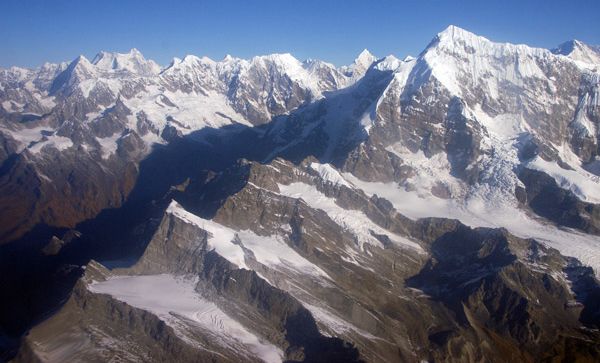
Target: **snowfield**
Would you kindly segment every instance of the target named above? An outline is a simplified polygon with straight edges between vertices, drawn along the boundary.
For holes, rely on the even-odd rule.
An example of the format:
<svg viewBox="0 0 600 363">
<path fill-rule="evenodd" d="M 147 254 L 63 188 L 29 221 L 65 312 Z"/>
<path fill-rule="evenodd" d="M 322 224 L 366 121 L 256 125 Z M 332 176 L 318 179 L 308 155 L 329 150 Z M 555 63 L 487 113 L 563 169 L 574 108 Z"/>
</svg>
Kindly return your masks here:
<svg viewBox="0 0 600 363">
<path fill-rule="evenodd" d="M 345 229 L 349 231 L 356 237 L 359 244 L 359 249 L 364 251 L 364 245 L 367 244 L 382 247 L 381 241 L 372 236 L 371 232 L 382 235 L 388 235 L 392 241 L 399 245 L 419 251 L 423 251 L 419 244 L 401 236 L 392 233 L 379 226 L 373 222 L 361 211 L 345 209 L 336 204 L 335 200 L 326 196 L 320 192 L 313 186 L 303 183 L 294 183 L 289 185 L 277 184 L 282 195 L 288 196 L 294 198 L 300 198 L 306 202 L 310 207 L 325 211 L 330 218 Z"/>
<path fill-rule="evenodd" d="M 190 330 L 204 333 L 221 345 L 242 352 L 247 349 L 268 363 L 282 362 L 283 352 L 277 347 L 262 340 L 224 312 L 213 303 L 202 298 L 195 290 L 197 280 L 164 274 L 160 275 L 132 276 L 114 276 L 103 282 L 96 282 L 87 287 L 94 293 L 108 294 L 130 305 L 153 313 L 175 330 L 182 339 L 193 345 L 198 345 L 197 341 L 190 337 Z"/>
<path fill-rule="evenodd" d="M 248 255 L 246 251 L 250 251 L 256 261 L 266 266 L 276 269 L 283 268 L 311 276 L 318 280 L 330 279 L 326 272 L 303 257 L 286 244 L 280 236 L 260 236 L 248 230 L 236 231 L 211 220 L 201 218 L 183 209 L 177 202 L 173 201 L 168 208 L 167 212 L 210 233 L 208 240 L 209 248 L 213 249 L 221 256 L 240 268 L 252 270 L 246 262 Z"/>
</svg>

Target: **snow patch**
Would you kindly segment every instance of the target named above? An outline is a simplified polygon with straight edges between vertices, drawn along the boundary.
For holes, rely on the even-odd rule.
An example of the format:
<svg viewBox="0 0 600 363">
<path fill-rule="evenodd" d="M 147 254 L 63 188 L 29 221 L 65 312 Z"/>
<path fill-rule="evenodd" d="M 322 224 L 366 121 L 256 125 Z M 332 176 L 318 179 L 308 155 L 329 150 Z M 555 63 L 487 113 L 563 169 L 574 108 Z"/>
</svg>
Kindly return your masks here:
<svg viewBox="0 0 600 363">
<path fill-rule="evenodd" d="M 283 352 L 276 346 L 262 340 L 224 312 L 215 304 L 203 298 L 195 291 L 197 280 L 193 279 L 187 279 L 166 274 L 159 275 L 133 276 L 116 276 L 102 282 L 95 282 L 89 285 L 88 289 L 94 293 L 107 294 L 132 306 L 152 312 L 176 331 L 185 341 L 194 345 L 199 344 L 188 338 L 187 329 L 198 329 L 209 334 L 220 345 L 231 348 L 242 354 L 246 348 L 265 362 L 281 362 L 283 358 Z"/>
<path fill-rule="evenodd" d="M 302 304 L 313 316 L 318 323 L 325 327 L 327 331 L 322 331 L 323 334 L 330 332 L 338 336 L 351 333 L 355 333 L 369 339 L 378 339 L 377 337 L 359 328 L 324 308 L 304 302 Z"/>
<path fill-rule="evenodd" d="M 117 133 L 105 138 L 96 138 L 100 145 L 101 146 L 102 156 L 103 159 L 108 159 L 112 155 L 116 153 L 118 148 L 118 144 L 117 142 L 121 137 L 121 133 Z"/>
<path fill-rule="evenodd" d="M 513 195 L 505 195 L 503 203 L 500 199 L 504 193 L 499 193 L 489 186 L 473 191 L 472 197 L 465 201 L 457 200 L 446 200 L 430 196 L 419 196 L 414 192 L 408 192 L 394 183 L 383 183 L 365 182 L 346 172 L 343 176 L 368 195 L 375 194 L 390 201 L 398 212 L 412 219 L 435 217 L 457 219 L 468 226 L 477 227 L 505 228 L 515 235 L 524 238 L 533 238 L 560 251 L 563 255 L 575 257 L 584 264 L 592 267 L 597 275 L 600 275 L 600 243 L 597 237 L 566 228 L 558 228 L 553 225 L 547 224 L 534 219 L 516 206 Z"/>
<path fill-rule="evenodd" d="M 123 101 L 130 110 L 142 110 L 146 115 L 147 119 L 153 123 L 157 129 L 161 130 L 168 124 L 175 127 L 185 134 L 207 127 L 218 128 L 235 122 L 251 126 L 250 122 L 241 115 L 234 111 L 225 95 L 210 91 L 203 94 L 194 92 L 186 93 L 179 90 L 172 92 L 157 86 L 147 86 L 148 92 Z M 166 121 L 169 117 L 176 122 Z M 130 126 L 135 129 L 135 123 Z"/>
<path fill-rule="evenodd" d="M 527 167 L 536 170 L 541 171 L 551 176 L 561 188 L 572 191 L 579 199 L 590 203 L 600 204 L 600 177 L 588 172 L 582 168 L 578 168 L 571 170 L 564 169 L 555 162 L 547 161 L 538 156 L 526 164 Z"/>
<path fill-rule="evenodd" d="M 442 185 L 449 190 L 451 197 L 458 197 L 462 195 L 463 191 L 463 187 L 461 182 L 450 174 L 451 167 L 448 161 L 446 153 L 438 153 L 429 158 L 419 149 L 415 154 L 399 143 L 387 146 L 386 151 L 393 153 L 403 160 L 404 164 L 409 166 L 415 171 L 415 175 L 407 179 L 404 186 L 407 190 L 416 191 L 417 195 L 423 198 L 430 196 L 433 188 Z"/>
<path fill-rule="evenodd" d="M 334 185 L 345 186 L 349 188 L 352 188 L 351 184 L 346 181 L 341 175 L 338 171 L 329 164 L 322 164 L 314 162 L 310 164 L 310 168 L 318 173 L 323 180 L 331 183 Z"/>
<path fill-rule="evenodd" d="M 62 151 L 71 147 L 74 145 L 70 138 L 56 135 L 52 135 L 50 136 L 46 136 L 47 140 L 45 141 L 40 141 L 29 147 L 28 150 L 35 154 L 39 153 L 43 148 L 48 147 L 53 147 L 61 151 Z"/>
<path fill-rule="evenodd" d="M 326 196 L 320 192 L 313 186 L 303 183 L 293 183 L 289 185 L 278 184 L 279 189 L 281 194 L 290 197 L 303 199 L 310 207 L 323 210 L 331 219 L 354 235 L 357 239 L 360 249 L 364 251 L 364 244 L 382 247 L 382 243 L 373 236 L 371 232 L 382 235 L 386 235 L 396 244 L 420 251 L 422 251 L 420 245 L 404 237 L 392 233 L 379 226 L 373 222 L 361 211 L 344 209 L 335 203 L 335 200 Z"/>
<path fill-rule="evenodd" d="M 213 248 L 217 253 L 240 268 L 251 270 L 246 263 L 246 250 L 251 252 L 257 262 L 274 269 L 285 268 L 294 270 L 304 274 L 313 276 L 319 279 L 324 278 L 330 279 L 327 273 L 300 255 L 285 243 L 280 236 L 260 236 L 251 231 L 236 231 L 213 221 L 201 218 L 185 210 L 174 200 L 168 207 L 167 212 L 210 233 L 208 240 L 209 248 Z"/>
</svg>

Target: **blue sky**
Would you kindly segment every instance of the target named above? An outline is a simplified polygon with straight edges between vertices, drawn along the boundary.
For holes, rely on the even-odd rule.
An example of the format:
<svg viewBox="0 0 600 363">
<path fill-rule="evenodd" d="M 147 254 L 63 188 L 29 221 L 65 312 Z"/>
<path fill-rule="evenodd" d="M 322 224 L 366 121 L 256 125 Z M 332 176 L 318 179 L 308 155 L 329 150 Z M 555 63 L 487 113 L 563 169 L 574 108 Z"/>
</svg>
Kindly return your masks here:
<svg viewBox="0 0 600 363">
<path fill-rule="evenodd" d="M 591 44 L 600 44 L 600 0 L 546 1 L 521 1 L 515 0 L 493 1 L 436 1 L 418 0 L 408 1 L 370 0 L 322 1 L 307 0 L 297 1 L 225 0 L 211 1 L 95 0 L 64 1 L 2 0 L 0 4 L 0 66 L 37 66 L 46 61 L 68 61 L 81 54 L 91 58 L 100 50 L 123 52 L 136 47 L 146 56 L 166 66 L 174 56 L 181 57 L 187 54 L 205 55 L 218 60 L 228 54 L 244 58 L 278 52 L 290 52 L 299 59 L 314 58 L 326 60 L 338 65 L 350 63 L 362 49 L 367 48 L 377 56 L 392 54 L 401 57 L 418 54 L 436 34 L 451 23 L 494 40 L 529 44 L 534 46 L 550 48 L 563 41 L 575 38 Z"/>
</svg>

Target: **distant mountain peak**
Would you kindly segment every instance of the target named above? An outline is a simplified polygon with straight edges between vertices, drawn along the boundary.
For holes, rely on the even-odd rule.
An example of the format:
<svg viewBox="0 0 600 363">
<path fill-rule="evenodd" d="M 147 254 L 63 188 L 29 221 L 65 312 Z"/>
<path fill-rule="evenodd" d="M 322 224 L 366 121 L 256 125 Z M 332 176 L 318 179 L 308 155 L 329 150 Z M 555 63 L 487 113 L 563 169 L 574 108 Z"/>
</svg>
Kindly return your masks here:
<svg viewBox="0 0 600 363">
<path fill-rule="evenodd" d="M 569 55 L 570 54 L 578 48 L 580 48 L 585 45 L 581 42 L 575 39 L 574 39 L 562 43 L 558 45 L 559 46 L 551 50 L 555 54 Z"/>
<path fill-rule="evenodd" d="M 376 61 L 376 65 L 374 67 L 380 71 L 393 71 L 397 69 L 401 65 L 403 61 L 392 55 L 389 55 L 385 57 Z"/>
<path fill-rule="evenodd" d="M 481 37 L 480 36 L 465 29 L 457 26 L 455 25 L 449 25 L 449 26 L 439 33 L 438 32 L 438 36 L 442 37 L 445 36 L 449 36 L 455 38 Z"/>
<path fill-rule="evenodd" d="M 236 58 L 229 54 L 226 54 L 222 60 L 222 62 L 230 62 L 236 59 Z"/>
<path fill-rule="evenodd" d="M 80 55 L 74 59 L 70 64 L 76 65 L 79 64 L 92 64 L 84 55 Z"/>
<path fill-rule="evenodd" d="M 559 55 L 563 55 L 575 61 L 589 64 L 594 65 L 600 65 L 600 48 L 598 47 L 591 46 L 585 43 L 575 39 L 569 41 L 562 43 L 556 48 L 552 49 L 552 53 Z"/>
<path fill-rule="evenodd" d="M 361 65 L 367 67 L 377 60 L 377 59 L 371 52 L 366 49 L 364 49 L 357 57 L 354 62 L 354 64 Z"/>
<path fill-rule="evenodd" d="M 68 71 L 75 74 L 94 74 L 94 66 L 84 55 L 80 55 L 72 61 L 67 68 L 67 72 Z"/>
<path fill-rule="evenodd" d="M 290 53 L 274 53 L 269 55 L 258 56 L 252 58 L 251 62 L 264 61 L 268 62 L 272 62 L 283 65 L 289 65 L 298 66 L 302 63 Z"/>
<path fill-rule="evenodd" d="M 132 73 L 132 74 L 145 75 L 157 74 L 160 70 L 160 66 L 151 60 L 146 60 L 142 53 L 134 47 L 129 52 L 124 53 L 101 51 L 93 59 L 92 64 L 98 69 L 105 71 L 126 71 Z"/>
<path fill-rule="evenodd" d="M 347 76 L 357 79 L 363 76 L 372 64 L 376 62 L 377 58 L 369 51 L 365 48 L 357 57 L 351 65 L 340 67 L 341 71 Z"/>
<path fill-rule="evenodd" d="M 486 38 L 454 25 L 451 25 L 439 33 L 435 37 L 426 49 L 426 50 L 433 47 L 450 47 L 454 48 L 455 44 L 462 43 L 471 46 L 475 46 L 484 43 L 488 43 L 492 44 L 493 42 Z"/>
</svg>

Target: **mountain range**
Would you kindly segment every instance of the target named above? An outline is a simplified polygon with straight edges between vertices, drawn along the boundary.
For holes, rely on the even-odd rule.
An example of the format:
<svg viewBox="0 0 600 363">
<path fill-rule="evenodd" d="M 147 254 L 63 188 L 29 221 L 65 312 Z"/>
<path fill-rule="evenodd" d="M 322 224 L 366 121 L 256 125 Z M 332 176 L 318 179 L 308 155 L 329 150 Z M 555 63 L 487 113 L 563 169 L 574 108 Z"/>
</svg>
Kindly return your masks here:
<svg viewBox="0 0 600 363">
<path fill-rule="evenodd" d="M 377 57 L 364 50 L 351 65 L 339 67 L 319 60 L 300 61 L 289 54 L 258 56 L 247 60 L 227 56 L 220 61 L 188 55 L 162 67 L 134 49 L 125 54 L 101 52 L 91 61 L 81 55 L 70 63 L 46 64 L 36 69 L 0 68 L 0 281 L 3 294 L 0 305 L 0 358 L 17 362 L 163 361 L 198 362 L 258 361 L 275 362 L 503 362 L 598 361 L 600 349 L 600 49 L 573 39 L 551 50 L 492 41 L 452 25 L 435 36 L 417 57 Z"/>
</svg>

